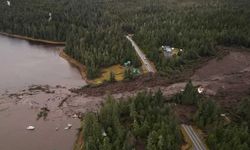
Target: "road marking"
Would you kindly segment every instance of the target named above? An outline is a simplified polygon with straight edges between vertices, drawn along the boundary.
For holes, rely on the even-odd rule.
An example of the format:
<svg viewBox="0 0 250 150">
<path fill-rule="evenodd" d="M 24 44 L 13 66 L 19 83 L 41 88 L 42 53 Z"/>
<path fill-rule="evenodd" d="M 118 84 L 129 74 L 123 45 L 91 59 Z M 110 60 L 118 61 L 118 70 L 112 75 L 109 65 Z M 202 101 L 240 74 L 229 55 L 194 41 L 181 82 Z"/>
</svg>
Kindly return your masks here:
<svg viewBox="0 0 250 150">
<path fill-rule="evenodd" d="M 193 129 L 192 126 L 188 126 L 183 124 L 184 125 L 180 125 L 184 128 L 184 130 L 187 134 L 191 140 L 194 146 L 194 149 L 197 150 L 206 150 L 206 148 L 198 136 Z"/>
<path fill-rule="evenodd" d="M 199 145 L 198 143 L 188 129 L 189 128 L 185 125 L 183 125 L 183 127 L 185 131 L 191 140 L 193 144 L 195 150 L 202 150 L 202 149 Z"/>
<path fill-rule="evenodd" d="M 190 129 L 190 130 L 196 138 L 200 145 L 204 150 L 206 150 L 206 148 L 201 140 L 192 127 L 191 125 L 189 129 Z"/>
</svg>

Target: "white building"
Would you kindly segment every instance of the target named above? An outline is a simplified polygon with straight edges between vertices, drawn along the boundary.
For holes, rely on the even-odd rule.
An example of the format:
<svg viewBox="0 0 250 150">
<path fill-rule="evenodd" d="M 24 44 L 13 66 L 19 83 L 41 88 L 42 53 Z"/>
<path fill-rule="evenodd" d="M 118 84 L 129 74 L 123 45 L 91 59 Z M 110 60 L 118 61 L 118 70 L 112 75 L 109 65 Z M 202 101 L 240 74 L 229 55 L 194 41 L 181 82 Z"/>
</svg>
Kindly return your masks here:
<svg viewBox="0 0 250 150">
<path fill-rule="evenodd" d="M 12 5 L 10 3 L 10 1 L 6 1 L 8 6 Z"/>
<path fill-rule="evenodd" d="M 50 22 L 52 19 L 52 13 L 49 13 L 49 17 L 48 21 Z"/>
<path fill-rule="evenodd" d="M 162 46 L 162 51 L 163 49 L 164 56 L 168 58 L 172 56 L 172 48 L 168 46 Z"/>
</svg>

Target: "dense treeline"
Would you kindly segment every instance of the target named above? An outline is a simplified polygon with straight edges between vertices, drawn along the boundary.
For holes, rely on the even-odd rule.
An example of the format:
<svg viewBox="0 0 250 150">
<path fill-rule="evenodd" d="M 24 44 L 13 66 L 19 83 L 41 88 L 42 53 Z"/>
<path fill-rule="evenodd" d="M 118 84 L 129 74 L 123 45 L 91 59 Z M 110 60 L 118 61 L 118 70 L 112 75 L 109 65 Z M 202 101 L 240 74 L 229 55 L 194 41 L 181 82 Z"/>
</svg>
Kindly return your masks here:
<svg viewBox="0 0 250 150">
<path fill-rule="evenodd" d="M 0 16 L 2 21 L 0 23 L 0 31 L 30 36 L 36 38 L 61 41 L 67 41 L 66 49 L 66 53 L 72 56 L 87 66 L 88 77 L 92 78 L 98 75 L 100 68 L 112 65 L 118 63 L 122 63 L 128 60 L 132 61 L 134 66 L 138 66 L 139 62 L 132 48 L 123 36 L 129 33 L 133 33 L 135 40 L 143 49 L 149 57 L 156 65 L 158 70 L 163 74 L 170 74 L 177 73 L 183 70 L 183 66 L 187 65 L 202 57 L 210 56 L 216 54 L 215 45 L 238 46 L 250 47 L 250 32 L 249 28 L 250 20 L 250 0 L 189 0 L 185 1 L 181 0 L 128 0 L 124 1 L 120 0 L 46 0 L 42 1 L 36 0 L 11 0 L 11 6 L 7 6 L 5 1 L 0 2 Z M 163 45 L 167 45 L 179 48 L 183 48 L 184 52 L 181 56 L 170 59 L 165 59 L 159 49 Z M 52 20 L 49 22 L 49 13 L 52 12 Z"/>
<path fill-rule="evenodd" d="M 222 114 L 220 108 L 214 101 L 210 100 L 206 100 L 200 103 L 198 107 L 198 109 L 194 117 L 194 120 L 197 126 L 206 131 L 208 134 L 207 140 L 206 140 L 208 145 L 210 149 L 215 149 L 224 150 L 233 149 L 248 150 L 250 147 L 250 140 L 249 121 L 250 123 L 249 116 L 250 116 L 249 109 L 245 109 L 250 105 L 250 99 L 245 99 L 247 100 L 242 101 L 238 108 L 235 111 L 237 114 L 241 119 L 237 121 L 230 120 L 226 114 Z"/>
<path fill-rule="evenodd" d="M 250 32 L 249 28 L 250 20 L 249 21 L 250 13 L 250 1 L 244 0 L 237 1 L 235 0 L 206 0 L 194 1 L 191 0 L 187 1 L 176 1 L 171 4 L 159 2 L 159 6 L 154 3 L 152 10 L 146 17 L 141 17 L 138 22 L 144 27 L 135 32 L 136 41 L 138 41 L 140 46 L 144 49 L 150 58 L 150 59 L 154 61 L 158 69 L 163 73 L 177 73 L 183 69 L 183 67 L 202 57 L 211 56 L 216 54 L 215 46 L 219 45 L 234 46 L 241 46 L 250 47 Z M 164 59 L 159 52 L 160 45 L 167 45 L 179 48 L 183 48 L 184 52 L 182 56 L 171 59 Z M 143 11 L 139 13 L 143 16 Z"/>
<path fill-rule="evenodd" d="M 178 149 L 181 142 L 180 134 L 175 119 L 171 115 L 171 110 L 169 107 L 168 103 L 164 103 L 164 98 L 159 90 L 156 94 L 141 92 L 137 96 L 126 101 L 122 100 L 119 103 L 110 97 L 98 113 L 91 113 L 86 116 L 83 129 L 83 137 L 85 141 L 83 149 L 146 149 L 150 150 L 167 149 Z M 197 108 L 196 112 L 193 117 L 193 122 L 207 134 L 206 142 L 210 149 L 218 149 L 222 150 L 235 149 L 248 150 L 250 147 L 250 133 L 249 129 L 250 115 L 249 110 L 250 102 L 250 98 L 246 98 L 233 110 L 237 117 L 236 121 L 229 114 L 223 114 L 223 111 L 217 103 L 204 95 L 197 92 L 197 89 L 190 80 L 187 84 L 184 90 L 172 98 L 173 102 L 183 105 L 195 105 Z"/>
<path fill-rule="evenodd" d="M 198 105 L 199 101 L 200 103 L 201 96 L 198 92 L 196 87 L 194 86 L 193 85 L 191 81 L 189 81 L 186 85 L 184 91 L 182 91 L 179 93 L 178 93 L 174 96 L 173 96 L 172 100 L 176 103 L 184 105 Z"/>
<path fill-rule="evenodd" d="M 93 78 L 98 76 L 101 68 L 117 64 L 122 64 L 127 61 L 131 61 L 133 66 L 138 67 L 140 63 L 130 43 L 126 39 L 125 34 L 116 21 L 105 6 L 107 1 L 91 0 L 75 0 L 71 1 L 65 0 L 47 0 L 43 1 L 35 0 L 22 0 L 18 1 L 11 1 L 11 6 L 7 5 L 6 1 L 0 3 L 0 15 L 2 22 L 0 22 L 0 31 L 28 36 L 35 38 L 59 41 L 67 41 L 65 52 L 85 65 L 86 65 L 88 78 Z M 51 12 L 51 21 L 49 16 Z"/>
<path fill-rule="evenodd" d="M 246 98 L 244 98 L 235 111 L 238 116 L 239 114 L 240 118 L 240 122 L 243 122 L 247 124 L 249 128 L 250 126 L 250 108 L 249 110 L 250 106 L 250 97 Z"/>
<path fill-rule="evenodd" d="M 164 103 L 164 98 L 159 90 L 156 94 L 144 92 L 140 93 L 135 97 L 129 99 L 125 101 L 123 100 L 118 102 L 111 98 L 110 97 L 101 109 L 99 113 L 91 113 L 87 114 L 84 120 L 83 131 L 84 146 L 83 147 L 84 150 L 99 150 L 97 149 L 114 150 L 120 149 L 123 150 L 139 149 L 156 150 L 161 150 L 172 149 L 170 150 L 180 149 L 180 145 L 182 141 L 179 128 L 178 129 L 177 123 L 173 115 L 169 106 Z"/>
<path fill-rule="evenodd" d="M 225 126 L 217 127 L 213 132 L 209 134 L 207 142 L 209 146 L 211 149 L 220 150 L 227 150 L 231 149 L 244 150 L 249 150 L 250 148 L 250 138 L 249 127 L 248 127 L 244 125 L 229 125 Z"/>
<path fill-rule="evenodd" d="M 193 117 L 193 122 L 208 135 L 206 139 L 207 144 L 210 149 L 217 150 L 227 150 L 231 149 L 248 150 L 250 147 L 250 133 L 249 129 L 250 125 L 250 109 L 249 111 L 250 103 L 250 98 L 246 98 L 242 100 L 240 104 L 233 111 L 234 116 L 229 116 L 228 114 L 224 114 L 222 110 L 218 104 L 213 100 L 204 96 L 205 95 L 197 93 L 197 88 L 193 85 L 191 81 L 186 84 L 185 90 L 175 95 L 172 99 L 173 102 L 183 105 L 193 105 L 197 107 L 197 110 Z M 238 119 L 234 119 L 235 116 Z"/>
<path fill-rule="evenodd" d="M 73 29 L 67 37 L 67 44 L 65 50 L 65 52 L 74 58 L 78 60 L 87 67 L 87 74 L 88 78 L 93 78 L 98 76 L 100 72 L 100 68 L 107 67 L 118 63 L 122 64 L 128 61 L 131 61 L 134 67 L 139 67 L 140 63 L 133 49 L 131 44 L 125 39 L 124 34 L 119 30 L 112 30 L 102 29 L 100 27 L 99 31 L 86 30 L 80 34 L 81 30 L 79 30 L 75 27 L 72 27 Z"/>
<path fill-rule="evenodd" d="M 208 144 L 211 149 L 218 149 L 222 150 L 235 149 L 246 150 L 250 149 L 250 132 L 249 127 L 250 129 L 250 113 L 249 109 L 250 103 L 250 98 L 246 99 L 244 99 L 239 105 L 239 106 L 235 111 L 235 113 L 241 118 L 237 122 L 233 122 L 229 124 L 225 125 L 219 124 L 221 125 L 215 126 L 215 129 L 210 132 L 208 136 L 207 141 Z"/>
<path fill-rule="evenodd" d="M 7 5 L 7 1 L 0 1 L 0 16 L 1 20 L 0 25 L 0 31 L 9 33 L 13 34 L 17 34 L 31 37 L 35 38 L 51 40 L 56 41 L 66 41 L 66 30 L 69 26 L 71 24 L 70 19 L 70 15 L 67 10 L 66 6 L 70 3 L 66 1 L 46 0 L 41 1 L 39 0 L 10 0 L 10 6 Z M 49 22 L 49 13 L 52 13 L 52 21 Z"/>
<path fill-rule="evenodd" d="M 190 80 L 186 85 L 185 89 L 174 96 L 172 97 L 172 101 L 178 104 L 185 105 L 190 105 L 195 106 L 197 107 L 197 111 L 194 116 L 193 120 L 196 124 L 198 127 L 203 128 L 210 126 L 216 126 L 221 123 L 220 122 L 219 117 L 220 113 L 220 109 L 219 108 L 214 101 L 204 96 L 203 93 L 198 93 L 198 91 L 197 87 L 194 86 Z"/>
<path fill-rule="evenodd" d="M 221 124 L 220 110 L 219 108 L 213 100 L 208 99 L 203 101 L 199 104 L 198 109 L 194 117 L 194 120 L 197 126 L 201 128 L 209 127 L 213 126 L 213 127 Z"/>
</svg>

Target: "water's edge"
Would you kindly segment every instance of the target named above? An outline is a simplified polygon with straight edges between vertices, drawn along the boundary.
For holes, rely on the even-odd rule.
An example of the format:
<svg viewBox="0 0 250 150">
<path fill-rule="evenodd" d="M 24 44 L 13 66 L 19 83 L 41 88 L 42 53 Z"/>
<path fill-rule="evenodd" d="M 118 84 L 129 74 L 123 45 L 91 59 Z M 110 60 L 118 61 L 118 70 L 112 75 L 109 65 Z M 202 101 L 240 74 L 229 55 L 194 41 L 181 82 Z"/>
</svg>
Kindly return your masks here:
<svg viewBox="0 0 250 150">
<path fill-rule="evenodd" d="M 36 39 L 31 37 L 24 36 L 15 34 L 11 34 L 4 32 L 0 32 L 0 35 L 8 36 L 9 37 L 21 39 L 26 40 L 33 42 L 40 42 L 38 43 L 48 44 L 60 46 L 60 45 L 62 46 L 66 44 L 66 42 L 54 41 L 40 39 Z"/>
</svg>

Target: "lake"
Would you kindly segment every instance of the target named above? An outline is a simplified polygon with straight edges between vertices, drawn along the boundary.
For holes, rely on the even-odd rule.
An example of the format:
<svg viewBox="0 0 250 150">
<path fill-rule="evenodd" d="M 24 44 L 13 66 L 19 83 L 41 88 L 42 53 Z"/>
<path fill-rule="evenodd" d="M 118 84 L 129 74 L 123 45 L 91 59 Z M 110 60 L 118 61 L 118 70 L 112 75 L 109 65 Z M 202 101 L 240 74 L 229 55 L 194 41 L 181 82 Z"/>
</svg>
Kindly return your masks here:
<svg viewBox="0 0 250 150">
<path fill-rule="evenodd" d="M 76 88 L 86 85 L 86 83 L 81 77 L 79 71 L 65 60 L 59 56 L 59 50 L 54 46 L 33 44 L 23 40 L 0 36 L 0 150 L 14 150 L 18 149 L 23 150 L 68 150 L 73 149 L 73 145 L 76 139 L 77 130 L 80 126 L 80 122 L 79 119 L 72 118 L 75 106 L 68 106 L 67 103 L 59 107 L 59 105 L 63 99 L 71 95 L 70 88 Z M 46 119 L 37 120 L 37 115 L 45 105 L 50 110 Z M 44 87 L 53 92 L 47 93 L 42 90 L 39 91 L 39 86 Z M 25 129 L 30 125 L 35 126 L 35 131 L 30 131 Z M 38 85 L 38 90 L 32 90 L 28 89 L 33 85 Z M 72 128 L 67 130 L 64 129 L 68 124 L 72 124 Z"/>
<path fill-rule="evenodd" d="M 40 45 L 35 45 L 23 40 L 0 36 L 0 89 L 14 89 L 35 84 L 41 84 L 56 85 L 60 85 L 70 87 L 78 87 L 86 84 L 82 79 L 77 68 L 72 66 L 65 60 L 59 56 L 59 50 L 56 50 L 56 47 Z"/>
</svg>

